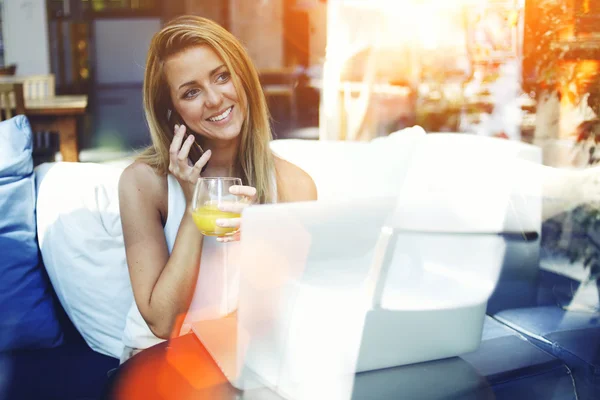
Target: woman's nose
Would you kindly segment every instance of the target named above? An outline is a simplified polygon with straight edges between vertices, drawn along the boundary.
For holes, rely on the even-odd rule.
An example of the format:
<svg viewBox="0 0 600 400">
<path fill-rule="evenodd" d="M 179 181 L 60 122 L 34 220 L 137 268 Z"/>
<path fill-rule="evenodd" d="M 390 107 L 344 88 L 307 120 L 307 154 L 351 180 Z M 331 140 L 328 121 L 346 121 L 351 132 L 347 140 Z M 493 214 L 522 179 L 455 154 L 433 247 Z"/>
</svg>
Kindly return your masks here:
<svg viewBox="0 0 600 400">
<path fill-rule="evenodd" d="M 221 93 L 219 91 L 212 88 L 207 88 L 205 92 L 206 94 L 206 98 L 205 102 L 207 107 L 212 108 L 214 108 L 220 106 L 223 98 Z"/>
</svg>

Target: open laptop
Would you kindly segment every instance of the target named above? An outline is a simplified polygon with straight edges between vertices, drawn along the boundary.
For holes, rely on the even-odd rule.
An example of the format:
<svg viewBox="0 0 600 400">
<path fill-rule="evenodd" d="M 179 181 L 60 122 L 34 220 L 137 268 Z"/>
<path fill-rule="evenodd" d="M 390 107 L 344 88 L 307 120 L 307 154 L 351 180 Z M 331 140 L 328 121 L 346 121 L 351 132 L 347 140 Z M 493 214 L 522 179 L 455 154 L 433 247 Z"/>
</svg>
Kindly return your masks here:
<svg viewBox="0 0 600 400">
<path fill-rule="evenodd" d="M 397 199 L 388 197 L 330 202 L 312 202 L 254 206 L 244 211 L 240 258 L 239 306 L 236 314 L 224 319 L 196 322 L 192 328 L 233 386 L 243 390 L 266 386 L 280 393 L 288 394 L 333 382 L 332 377 L 346 377 L 349 383 L 339 379 L 338 392 L 347 390 L 355 373 L 454 356 L 474 350 L 479 345 L 489 288 L 468 288 L 469 282 L 456 282 L 452 290 L 445 288 L 453 277 L 441 269 L 439 274 L 425 270 L 419 257 L 431 257 L 434 262 L 425 268 L 436 268 L 435 259 L 444 257 L 430 254 L 436 248 L 459 264 L 467 246 L 479 248 L 467 263 L 489 265 L 489 276 L 478 276 L 493 287 L 503 258 L 504 242 L 501 236 L 490 234 L 448 236 L 438 233 L 401 232 L 383 228 L 392 216 Z M 419 294 L 420 289 L 434 291 L 425 302 Z"/>
<path fill-rule="evenodd" d="M 507 246 L 504 219 L 512 203 L 513 176 L 508 176 L 497 160 L 486 153 L 487 167 L 480 159 L 476 169 L 466 161 L 454 170 L 449 163 L 441 179 L 441 170 L 418 165 L 402 178 L 404 194 L 399 197 L 343 199 L 328 201 L 253 206 L 244 211 L 240 258 L 239 307 L 236 315 L 219 320 L 196 322 L 192 328 L 234 387 L 244 389 L 265 386 L 294 398 L 349 398 L 332 394 L 347 393 L 356 373 L 455 356 L 475 350 L 480 342 L 487 301 L 497 282 Z M 331 390 L 326 397 L 320 391 L 318 397 L 306 390 L 328 386 Z M 468 177 L 478 177 L 476 186 Z M 456 189 L 455 181 L 464 186 Z"/>
</svg>

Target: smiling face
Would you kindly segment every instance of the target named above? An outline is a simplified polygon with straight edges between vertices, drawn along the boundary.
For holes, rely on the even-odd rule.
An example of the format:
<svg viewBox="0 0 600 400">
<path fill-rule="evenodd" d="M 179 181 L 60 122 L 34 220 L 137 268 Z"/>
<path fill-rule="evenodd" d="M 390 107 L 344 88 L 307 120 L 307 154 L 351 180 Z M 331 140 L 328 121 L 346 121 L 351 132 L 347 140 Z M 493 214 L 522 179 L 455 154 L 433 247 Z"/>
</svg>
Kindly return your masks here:
<svg viewBox="0 0 600 400">
<path fill-rule="evenodd" d="M 245 117 L 247 99 L 238 97 L 232 77 L 232 73 L 214 50 L 206 45 L 200 45 L 182 51 L 168 58 L 165 64 L 165 75 L 169 86 L 171 99 L 175 109 L 190 129 L 210 140 L 232 140 L 239 136 Z"/>
</svg>

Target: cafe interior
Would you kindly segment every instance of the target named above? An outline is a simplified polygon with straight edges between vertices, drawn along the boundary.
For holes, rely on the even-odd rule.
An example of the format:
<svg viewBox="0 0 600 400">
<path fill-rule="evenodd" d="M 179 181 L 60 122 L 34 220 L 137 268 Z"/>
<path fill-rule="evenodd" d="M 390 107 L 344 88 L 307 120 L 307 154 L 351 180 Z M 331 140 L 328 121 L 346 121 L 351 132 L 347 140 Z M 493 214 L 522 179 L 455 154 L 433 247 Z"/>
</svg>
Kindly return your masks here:
<svg viewBox="0 0 600 400">
<path fill-rule="evenodd" d="M 0 0 L 0 400 L 25 399 L 300 399 L 472 399 L 593 400 L 600 396 L 600 0 Z M 198 275 L 198 289 L 172 334 L 130 354 L 124 338 L 140 301 L 132 286 L 133 269 L 124 231 L 123 173 L 141 162 L 144 151 L 156 146 L 149 132 L 154 129 L 144 106 L 144 82 L 152 38 L 172 20 L 185 15 L 211 19 L 240 41 L 258 77 L 257 96 L 265 99 L 270 126 L 269 154 L 296 166 L 315 183 L 317 199 L 289 203 L 280 190 L 292 184 L 276 176 L 274 202 L 241 199 L 237 228 L 222 233 L 200 213 L 202 196 L 220 202 L 234 192 L 201 188 L 205 179 L 224 182 L 237 176 L 198 176 L 191 212 L 204 240 L 202 256 L 218 264 L 213 275 Z M 160 214 L 166 235 L 171 220 Z M 164 182 L 178 182 L 168 170 Z M 168 209 L 176 195 L 168 192 Z"/>
</svg>

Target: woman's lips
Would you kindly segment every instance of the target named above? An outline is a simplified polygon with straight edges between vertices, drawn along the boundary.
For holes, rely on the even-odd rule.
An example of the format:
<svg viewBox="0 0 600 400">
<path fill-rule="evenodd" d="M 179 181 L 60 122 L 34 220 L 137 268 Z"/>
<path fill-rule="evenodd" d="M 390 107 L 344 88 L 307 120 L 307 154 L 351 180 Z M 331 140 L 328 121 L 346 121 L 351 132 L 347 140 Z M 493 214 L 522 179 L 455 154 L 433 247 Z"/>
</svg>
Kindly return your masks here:
<svg viewBox="0 0 600 400">
<path fill-rule="evenodd" d="M 233 106 L 230 106 L 222 112 L 206 119 L 206 121 L 214 123 L 221 123 L 228 120 L 229 119 L 231 115 L 233 110 Z"/>
</svg>

